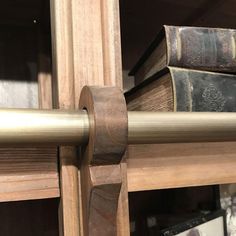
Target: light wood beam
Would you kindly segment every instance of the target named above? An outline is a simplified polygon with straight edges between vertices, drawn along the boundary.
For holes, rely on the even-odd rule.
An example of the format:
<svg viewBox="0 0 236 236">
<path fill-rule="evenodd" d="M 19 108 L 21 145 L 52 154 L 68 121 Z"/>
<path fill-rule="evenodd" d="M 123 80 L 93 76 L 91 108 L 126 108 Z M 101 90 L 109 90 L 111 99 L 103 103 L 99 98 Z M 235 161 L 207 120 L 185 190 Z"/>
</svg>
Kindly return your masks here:
<svg viewBox="0 0 236 236">
<path fill-rule="evenodd" d="M 230 183 L 234 183 L 236 179 L 236 174 L 235 170 L 236 166 L 236 147 L 235 142 L 217 142 L 215 143 L 190 143 L 168 144 L 136 145 L 130 145 L 128 148 L 128 156 L 127 160 L 128 168 L 127 172 L 128 178 L 128 188 L 129 192 L 159 189 L 184 187 L 193 186 L 209 185 Z"/>
<path fill-rule="evenodd" d="M 51 19 L 52 35 L 53 75 L 54 107 L 57 107 L 65 109 L 75 109 L 74 96 L 74 67 L 73 58 L 72 23 L 71 13 L 72 15 L 71 1 L 65 0 L 51 0 Z M 77 156 L 76 147 L 60 147 L 59 152 L 60 183 L 61 197 L 59 213 L 60 223 L 60 235 L 71 236 L 78 236 L 80 231 L 79 226 L 79 206 L 78 177 Z"/>
<path fill-rule="evenodd" d="M 81 91 L 84 85 L 99 85 L 118 86 L 122 89 L 122 74 L 121 51 L 120 30 L 119 7 L 119 0 L 100 0 L 96 1 L 90 0 L 72 0 L 73 42 L 74 69 L 75 93 L 75 106 L 78 107 L 78 103 Z M 125 172 L 122 177 L 123 178 L 120 199 L 118 209 L 118 222 L 124 222 L 119 224 L 118 231 L 118 235 L 129 235 L 128 195 L 127 193 L 126 168 L 126 162 L 121 165 L 123 172 Z M 83 233 L 81 221 L 81 235 Z"/>
</svg>

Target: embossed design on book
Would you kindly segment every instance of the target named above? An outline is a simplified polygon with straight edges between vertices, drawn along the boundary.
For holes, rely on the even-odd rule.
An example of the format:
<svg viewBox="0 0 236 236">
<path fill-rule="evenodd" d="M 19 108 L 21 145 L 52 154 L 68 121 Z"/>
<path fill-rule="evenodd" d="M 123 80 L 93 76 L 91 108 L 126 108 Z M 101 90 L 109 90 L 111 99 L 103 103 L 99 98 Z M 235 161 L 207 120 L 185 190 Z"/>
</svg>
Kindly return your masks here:
<svg viewBox="0 0 236 236">
<path fill-rule="evenodd" d="M 203 101 L 202 106 L 203 110 L 211 111 L 215 111 L 219 112 L 224 110 L 224 106 L 226 102 L 226 100 L 222 93 L 212 84 L 209 84 L 209 86 L 205 88 L 202 94 Z"/>
</svg>

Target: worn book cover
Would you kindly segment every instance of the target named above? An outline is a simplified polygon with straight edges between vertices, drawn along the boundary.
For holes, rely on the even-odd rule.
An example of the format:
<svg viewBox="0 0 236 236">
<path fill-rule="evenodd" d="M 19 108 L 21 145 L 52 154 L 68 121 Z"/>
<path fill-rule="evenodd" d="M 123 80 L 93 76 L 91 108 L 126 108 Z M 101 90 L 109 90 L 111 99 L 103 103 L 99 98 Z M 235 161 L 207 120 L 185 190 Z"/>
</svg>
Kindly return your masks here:
<svg viewBox="0 0 236 236">
<path fill-rule="evenodd" d="M 192 111 L 235 112 L 236 110 L 236 75 L 220 73 L 186 69 L 174 67 L 168 67 L 161 71 L 158 72 L 129 91 L 125 94 L 127 102 L 128 110 L 153 111 Z"/>
<path fill-rule="evenodd" d="M 231 72 L 236 72 L 236 49 L 235 45 L 236 39 L 236 30 L 232 29 L 211 28 L 197 27 L 171 26 L 165 25 L 134 67 L 129 74 L 135 76 L 135 83 L 137 84 L 141 82 L 167 66 L 179 67 L 192 69 L 212 71 Z"/>
</svg>

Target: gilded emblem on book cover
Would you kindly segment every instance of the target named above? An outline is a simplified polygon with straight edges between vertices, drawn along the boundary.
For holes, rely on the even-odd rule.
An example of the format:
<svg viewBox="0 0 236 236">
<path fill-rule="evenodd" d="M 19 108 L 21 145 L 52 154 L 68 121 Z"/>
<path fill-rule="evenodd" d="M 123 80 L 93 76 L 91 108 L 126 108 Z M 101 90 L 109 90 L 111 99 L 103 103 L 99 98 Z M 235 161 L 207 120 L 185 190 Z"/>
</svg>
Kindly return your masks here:
<svg viewBox="0 0 236 236">
<path fill-rule="evenodd" d="M 203 109 L 203 110 L 220 112 L 224 110 L 224 106 L 226 102 L 226 100 L 222 93 L 212 84 L 211 84 L 205 88 L 202 95 L 203 101 L 203 105 L 202 103 Z"/>
</svg>

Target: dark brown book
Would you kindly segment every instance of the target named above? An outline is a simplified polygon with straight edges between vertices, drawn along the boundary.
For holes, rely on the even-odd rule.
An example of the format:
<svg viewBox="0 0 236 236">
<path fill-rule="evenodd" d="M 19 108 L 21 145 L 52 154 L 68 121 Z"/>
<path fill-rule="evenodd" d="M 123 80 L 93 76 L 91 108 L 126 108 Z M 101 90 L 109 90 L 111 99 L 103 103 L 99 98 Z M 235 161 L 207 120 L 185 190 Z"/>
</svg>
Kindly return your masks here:
<svg viewBox="0 0 236 236">
<path fill-rule="evenodd" d="M 136 85 L 159 71 L 168 66 L 211 71 L 232 72 L 236 72 L 236 30 L 229 29 L 194 27 L 190 27 L 164 26 L 155 39 L 148 48 L 135 66 L 131 71 L 130 74 L 135 76 L 135 83 Z"/>
<path fill-rule="evenodd" d="M 168 67 L 163 70 L 155 74 L 132 89 L 125 94 L 127 102 L 128 110 L 147 111 L 197 111 L 236 112 L 236 75 L 220 73 L 186 69 L 174 67 Z"/>
</svg>

